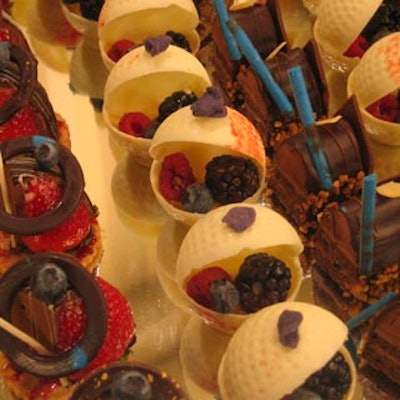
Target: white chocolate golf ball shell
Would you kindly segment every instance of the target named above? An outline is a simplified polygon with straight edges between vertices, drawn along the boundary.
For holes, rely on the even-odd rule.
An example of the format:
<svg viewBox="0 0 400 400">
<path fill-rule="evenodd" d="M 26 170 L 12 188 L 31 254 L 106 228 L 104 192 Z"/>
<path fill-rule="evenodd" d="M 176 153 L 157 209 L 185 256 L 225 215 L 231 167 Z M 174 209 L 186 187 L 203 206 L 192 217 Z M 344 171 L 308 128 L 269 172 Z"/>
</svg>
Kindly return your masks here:
<svg viewBox="0 0 400 400">
<path fill-rule="evenodd" d="M 361 1 L 355 0 L 331 0 L 329 1 L 322 1 L 318 8 L 313 31 L 315 39 L 320 47 L 322 57 L 331 67 L 345 70 L 350 70 L 358 63 L 359 57 L 352 58 L 343 56 L 344 53 L 359 35 L 370 20 L 383 0 L 365 0 Z"/>
<path fill-rule="evenodd" d="M 232 277 L 236 276 L 245 257 L 258 252 L 266 252 L 281 260 L 290 268 L 292 276 L 292 285 L 287 299 L 295 299 L 298 293 L 302 278 L 302 271 L 299 260 L 299 256 L 303 249 L 302 243 L 296 231 L 285 218 L 276 212 L 259 204 L 246 204 L 242 203 L 223 206 L 211 211 L 193 225 L 184 238 L 178 254 L 176 265 L 176 280 L 184 295 L 188 300 L 193 310 L 209 324 L 225 332 L 233 332 L 248 318 L 249 314 L 222 314 L 201 306 L 188 296 L 185 289 L 187 280 L 198 271 L 204 268 L 217 265 L 226 270 Z M 256 213 L 256 218 L 253 224 L 242 232 L 236 232 L 221 220 L 229 210 L 237 206 L 253 208 Z"/>
<path fill-rule="evenodd" d="M 400 124 L 386 121 L 377 118 L 366 111 L 366 108 L 383 97 L 400 89 L 400 70 L 398 61 L 400 58 L 400 31 L 386 36 L 373 44 L 365 53 L 360 62 L 350 74 L 347 83 L 347 93 L 349 97 L 354 94 L 356 97 L 361 110 L 361 114 L 367 130 L 373 139 L 388 145 L 400 145 Z"/>
<path fill-rule="evenodd" d="M 121 58 L 112 68 L 105 84 L 104 95 L 103 116 L 110 133 L 117 143 L 123 146 L 136 155 L 145 165 L 150 165 L 151 159 L 148 153 L 151 141 L 150 139 L 138 138 L 125 134 L 118 129 L 118 122 L 123 115 L 128 112 L 142 112 L 152 119 L 158 117 L 158 107 L 166 97 L 170 96 L 173 92 L 182 90 L 193 92 L 200 97 L 211 84 L 209 76 L 204 67 L 194 55 L 176 46 L 171 45 L 163 52 L 153 57 L 141 46 L 133 50 Z"/>
<path fill-rule="evenodd" d="M 333 314 L 315 305 L 301 302 L 287 302 L 276 304 L 265 308 L 248 318 L 234 334 L 229 344 L 219 368 L 218 381 L 222 400 L 240 400 L 244 399 L 261 400 L 279 400 L 301 386 L 309 376 L 323 367 L 337 351 L 341 349 L 347 337 L 348 331 L 346 326 Z M 302 313 L 303 319 L 299 327 L 299 335 L 300 339 L 295 349 L 283 346 L 279 341 L 277 325 L 279 317 L 284 310 L 298 311 Z M 349 395 L 355 390 L 352 386 Z"/>
<path fill-rule="evenodd" d="M 155 195 L 164 209 L 174 218 L 186 224 L 191 225 L 205 214 L 188 212 L 174 206 L 165 199 L 159 191 L 159 178 L 163 160 L 166 155 L 178 152 L 184 153 L 188 159 L 198 182 L 204 182 L 206 164 L 215 157 L 223 155 L 232 155 L 250 158 L 257 166 L 261 183 L 259 189 L 251 196 L 245 200 L 246 204 L 257 202 L 264 187 L 263 183 L 265 178 L 265 152 L 261 137 L 251 122 L 239 112 L 227 106 L 227 116 L 222 118 L 194 117 L 190 105 L 171 114 L 160 126 L 153 137 L 150 149 L 150 154 L 154 161 L 151 166 L 150 179 Z"/>
<path fill-rule="evenodd" d="M 107 55 L 108 50 L 117 41 L 123 39 L 127 39 L 131 40 L 135 43 L 141 43 L 148 37 L 164 34 L 169 30 L 182 33 L 188 41 L 193 54 L 199 50 L 200 40 L 196 28 L 199 23 L 199 16 L 196 8 L 192 0 L 107 0 L 100 13 L 98 26 L 99 38 L 99 44 L 102 56 L 105 63 L 111 69 L 114 63 Z"/>
</svg>

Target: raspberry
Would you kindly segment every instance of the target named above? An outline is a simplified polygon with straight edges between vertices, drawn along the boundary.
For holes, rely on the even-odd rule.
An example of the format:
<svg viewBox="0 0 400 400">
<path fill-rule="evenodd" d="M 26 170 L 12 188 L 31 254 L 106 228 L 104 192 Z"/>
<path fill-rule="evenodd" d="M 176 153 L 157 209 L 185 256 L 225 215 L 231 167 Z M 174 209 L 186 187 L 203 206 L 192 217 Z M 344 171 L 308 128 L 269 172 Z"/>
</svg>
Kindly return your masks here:
<svg viewBox="0 0 400 400">
<path fill-rule="evenodd" d="M 110 48 L 107 53 L 108 57 L 115 62 L 116 62 L 133 48 L 135 44 L 133 41 L 126 39 L 121 39 L 114 43 Z"/>
<path fill-rule="evenodd" d="M 357 38 L 349 47 L 346 51 L 345 50 L 344 56 L 353 58 L 354 57 L 359 57 L 361 58 L 370 45 L 370 44 L 365 37 L 360 35 Z"/>
<path fill-rule="evenodd" d="M 145 137 L 147 129 L 152 125 L 152 121 L 144 114 L 140 112 L 130 112 L 123 115 L 119 122 L 118 129 L 127 134 L 137 137 Z"/>
<path fill-rule="evenodd" d="M 266 306 L 286 300 L 291 284 L 291 271 L 282 261 L 266 253 L 256 253 L 245 258 L 234 281 L 235 285 L 239 292 L 240 302 L 241 307 L 245 312 L 250 313 L 255 312 Z"/>
<path fill-rule="evenodd" d="M 212 159 L 206 166 L 206 170 L 205 183 L 211 192 L 214 200 L 222 204 L 234 203 L 241 202 L 255 193 L 258 189 L 260 185 L 260 181 L 257 169 L 255 165 L 251 160 L 241 157 L 227 155 L 223 155 Z"/>
<path fill-rule="evenodd" d="M 173 153 L 165 157 L 162 164 L 160 176 L 160 184 L 159 186 L 160 192 L 166 200 L 181 202 L 187 187 L 195 181 L 193 173 L 188 160 L 183 153 Z"/>
<path fill-rule="evenodd" d="M 192 276 L 187 283 L 186 290 L 188 295 L 196 302 L 201 305 L 210 309 L 216 309 L 215 302 L 211 289 L 213 284 L 216 282 L 220 283 L 225 281 L 232 282 L 231 276 L 222 268 L 217 266 L 213 266 L 204 269 Z"/>
<path fill-rule="evenodd" d="M 381 99 L 366 108 L 366 110 L 377 118 L 387 121 L 392 122 L 400 122 L 400 104 L 398 98 L 392 94 L 388 94 Z"/>
</svg>

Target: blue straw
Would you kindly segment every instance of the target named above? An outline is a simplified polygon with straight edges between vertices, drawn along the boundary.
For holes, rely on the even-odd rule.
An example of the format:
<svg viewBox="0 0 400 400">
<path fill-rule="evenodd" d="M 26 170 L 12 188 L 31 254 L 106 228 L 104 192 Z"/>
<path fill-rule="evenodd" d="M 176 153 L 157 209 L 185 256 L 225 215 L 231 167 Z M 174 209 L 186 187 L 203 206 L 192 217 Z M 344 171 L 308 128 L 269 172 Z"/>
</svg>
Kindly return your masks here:
<svg viewBox="0 0 400 400">
<path fill-rule="evenodd" d="M 300 66 L 296 66 L 288 70 L 288 74 L 293 91 L 296 104 L 306 135 L 306 143 L 315 168 L 319 176 L 321 183 L 323 189 L 331 191 L 333 186 L 328 163 L 322 148 L 316 129 L 315 121 L 311 104 L 304 80 L 303 74 Z"/>
<path fill-rule="evenodd" d="M 358 326 L 365 321 L 371 317 L 388 304 L 397 296 L 397 294 L 390 292 L 375 303 L 369 306 L 363 310 L 356 316 L 350 319 L 346 323 L 346 325 L 350 331 L 351 330 Z"/>
<path fill-rule="evenodd" d="M 360 273 L 363 275 L 370 275 L 372 271 L 373 265 L 374 234 L 374 228 L 373 226 L 375 218 L 376 191 L 377 179 L 376 173 L 372 173 L 364 178 L 363 183 L 361 205 L 360 233 L 359 254 L 359 259 Z"/>
<path fill-rule="evenodd" d="M 229 19 L 229 15 L 227 10 L 226 5 L 224 0 L 213 0 L 214 7 L 216 11 L 217 16 L 219 20 L 220 26 L 225 39 L 229 54 L 231 59 L 235 61 L 239 61 L 242 56 L 232 33 L 229 29 L 227 25 L 227 20 Z"/>
<path fill-rule="evenodd" d="M 259 76 L 280 111 L 284 115 L 295 113 L 294 112 L 292 105 L 284 92 L 276 82 L 263 60 L 243 29 L 242 29 L 232 17 L 227 20 L 227 25 L 233 34 L 238 44 L 241 51 Z"/>
</svg>

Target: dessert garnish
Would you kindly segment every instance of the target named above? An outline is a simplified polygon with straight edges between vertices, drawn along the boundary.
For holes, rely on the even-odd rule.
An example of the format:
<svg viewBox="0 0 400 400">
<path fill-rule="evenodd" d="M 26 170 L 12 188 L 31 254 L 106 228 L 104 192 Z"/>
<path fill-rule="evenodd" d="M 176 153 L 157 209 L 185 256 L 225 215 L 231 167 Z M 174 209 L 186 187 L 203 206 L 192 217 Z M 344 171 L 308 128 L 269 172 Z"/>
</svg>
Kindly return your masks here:
<svg viewBox="0 0 400 400">
<path fill-rule="evenodd" d="M 54 229 L 67 219 L 78 207 L 82 201 L 84 182 L 83 174 L 79 163 L 73 154 L 66 148 L 62 146 L 53 146 L 54 140 L 47 137 L 35 136 L 24 136 L 0 143 L 0 151 L 2 155 L 8 188 L 8 194 L 17 193 L 19 187 L 25 187 L 27 191 L 33 190 L 39 194 L 41 185 L 46 181 L 52 180 L 54 188 L 55 177 L 59 176 L 63 183 L 62 193 L 52 199 L 56 201 L 49 210 L 46 205 L 45 209 L 40 208 L 33 212 L 24 213 L 15 209 L 13 215 L 0 208 L 0 229 L 11 234 L 22 235 L 31 235 L 45 232 Z M 46 164 L 53 166 L 49 170 L 46 166 L 45 171 L 41 171 L 42 154 L 44 148 L 51 148 L 51 162 Z M 51 164 L 59 159 L 56 165 Z M 39 161 L 35 158 L 39 153 Z M 18 208 L 18 203 L 13 205 Z M 41 152 L 37 148 L 42 148 Z M 23 205 L 26 203 L 24 199 Z"/>
<path fill-rule="evenodd" d="M 191 105 L 191 107 L 194 116 L 198 117 L 202 117 L 221 118 L 226 117 L 227 112 L 222 95 L 220 91 L 217 87 L 212 87 L 206 88 L 206 91 L 202 97 L 201 97 Z"/>
<path fill-rule="evenodd" d="M 107 53 L 108 57 L 113 61 L 116 62 L 131 50 L 135 47 L 135 43 L 132 41 L 128 39 L 120 39 L 111 46 Z"/>
<path fill-rule="evenodd" d="M 282 344 L 287 347 L 296 348 L 300 338 L 299 335 L 298 329 L 303 319 L 301 312 L 288 310 L 284 310 L 279 317 L 278 322 L 278 327 L 279 339 Z"/>
<path fill-rule="evenodd" d="M 35 293 L 40 293 L 38 301 L 43 297 L 47 300 L 57 299 L 58 302 L 65 293 L 64 286 L 67 285 L 68 289 L 82 297 L 86 316 L 83 332 L 78 341 L 67 350 L 61 353 L 55 353 L 50 356 L 41 356 L 20 340 L 4 330 L 0 330 L 0 343 L 2 350 L 7 357 L 19 370 L 43 377 L 59 377 L 68 375 L 85 367 L 96 355 L 103 343 L 107 327 L 107 317 L 104 296 L 98 285 L 91 275 L 76 261 L 70 257 L 54 253 L 42 253 L 27 257 L 16 264 L 0 278 L 0 290 L 2 301 L 0 305 L 0 315 L 10 322 L 19 316 L 15 314 L 15 303 L 20 292 L 31 292 L 31 296 L 35 296 L 31 290 L 30 285 L 33 284 Z M 49 294 L 53 289 L 48 290 L 40 282 L 48 269 L 55 271 L 61 269 L 63 273 L 55 272 L 57 276 L 54 292 L 57 292 L 55 296 Z M 35 315 L 32 308 L 32 322 Z M 58 277 L 62 281 L 61 285 L 58 284 Z M 44 315 L 36 316 L 39 320 Z M 47 310 L 51 314 L 51 306 Z M 51 271 L 50 276 L 54 275 Z"/>
<path fill-rule="evenodd" d="M 372 104 L 365 109 L 375 117 L 389 122 L 400 123 L 400 91 L 397 96 L 393 94 L 389 94 L 380 99 Z"/>
<path fill-rule="evenodd" d="M 241 206 L 241 207 L 237 206 L 239 207 L 234 207 L 229 210 L 223 218 L 222 221 L 224 222 L 231 228 L 237 232 L 242 232 L 251 226 L 254 222 L 256 217 L 256 213 L 254 209 L 250 207 Z"/>
<path fill-rule="evenodd" d="M 202 213 L 206 213 L 212 209 L 214 201 L 210 191 L 205 184 L 191 183 L 186 189 L 183 195 L 182 200 L 183 207 L 185 211 L 191 212 Z"/>
<path fill-rule="evenodd" d="M 152 389 L 150 384 L 148 380 L 144 374 L 138 371 L 133 370 L 124 373 L 113 381 L 111 388 L 111 394 L 113 400 L 126 400 L 130 399 L 143 400 L 150 400 L 152 396 Z"/>
<path fill-rule="evenodd" d="M 153 57 L 165 51 L 172 42 L 172 38 L 170 36 L 166 35 L 160 35 L 158 36 L 150 37 L 144 40 L 144 45 L 147 52 Z"/>
<path fill-rule="evenodd" d="M 104 3 L 104 0 L 61 0 L 66 4 L 73 5 L 77 4 L 79 7 L 79 11 L 81 15 L 85 18 L 93 21 L 97 21 L 98 20 L 101 9 Z"/>
</svg>

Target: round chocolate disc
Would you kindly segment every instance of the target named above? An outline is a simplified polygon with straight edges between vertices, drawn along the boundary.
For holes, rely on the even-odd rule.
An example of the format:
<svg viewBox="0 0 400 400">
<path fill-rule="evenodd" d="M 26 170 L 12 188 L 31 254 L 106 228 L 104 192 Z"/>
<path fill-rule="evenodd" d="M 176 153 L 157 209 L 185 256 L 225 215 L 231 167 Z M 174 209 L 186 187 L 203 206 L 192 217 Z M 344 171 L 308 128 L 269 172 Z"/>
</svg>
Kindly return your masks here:
<svg viewBox="0 0 400 400">
<path fill-rule="evenodd" d="M 57 206 L 45 213 L 32 217 L 19 216 L 11 214 L 0 208 L 0 230 L 10 234 L 23 235 L 29 235 L 41 233 L 55 228 L 67 219 L 76 209 L 81 201 L 84 190 L 84 179 L 82 170 L 80 164 L 71 151 L 59 144 L 59 166 L 63 175 L 63 189 L 62 198 Z M 54 142 L 54 140 L 48 137 L 38 136 L 23 136 L 0 143 L 0 150 L 5 164 L 8 159 L 27 152 L 33 154 L 35 148 L 46 142 Z"/>
<path fill-rule="evenodd" d="M 30 277 L 46 263 L 53 263 L 63 269 L 66 274 L 70 287 L 82 297 L 87 315 L 83 337 L 72 349 L 64 353 L 47 356 L 38 354 L 29 346 L 4 329 L 0 329 L 0 349 L 17 369 L 38 376 L 48 378 L 54 378 L 67 376 L 85 367 L 97 354 L 103 343 L 107 330 L 107 309 L 103 293 L 93 276 L 88 272 L 72 257 L 56 253 L 37 253 L 18 262 L 0 278 L 0 316 L 9 321 L 11 320 L 11 310 L 13 301 L 18 291 L 28 284 Z"/>
<path fill-rule="evenodd" d="M 176 380 L 172 378 L 167 374 L 152 367 L 146 364 L 138 362 L 117 362 L 110 365 L 96 369 L 78 385 L 71 396 L 70 400 L 100 400 L 111 399 L 111 389 L 113 382 L 123 374 L 130 371 L 135 371 L 144 375 L 150 383 L 152 391 L 151 400 L 187 400 L 188 398 Z"/>
</svg>

